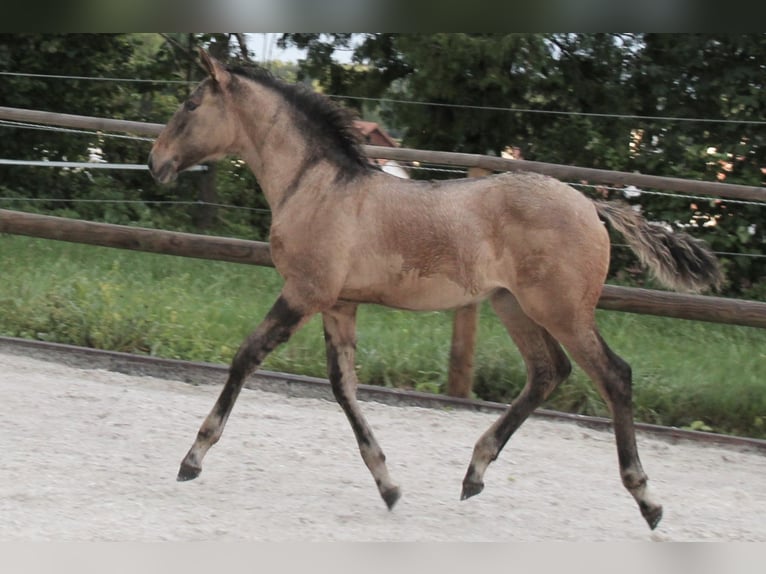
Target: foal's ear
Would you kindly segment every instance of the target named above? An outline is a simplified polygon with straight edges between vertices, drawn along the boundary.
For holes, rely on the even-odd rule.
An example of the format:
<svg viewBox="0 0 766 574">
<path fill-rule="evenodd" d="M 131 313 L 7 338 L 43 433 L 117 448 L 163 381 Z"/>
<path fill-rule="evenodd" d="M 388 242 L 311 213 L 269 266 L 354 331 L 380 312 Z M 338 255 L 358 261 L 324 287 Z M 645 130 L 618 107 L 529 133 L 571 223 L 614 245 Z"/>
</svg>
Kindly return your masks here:
<svg viewBox="0 0 766 574">
<path fill-rule="evenodd" d="M 212 79 L 224 88 L 228 84 L 231 77 L 230 72 L 217 60 L 211 56 L 203 49 L 199 47 L 199 52 L 202 66 Z"/>
</svg>

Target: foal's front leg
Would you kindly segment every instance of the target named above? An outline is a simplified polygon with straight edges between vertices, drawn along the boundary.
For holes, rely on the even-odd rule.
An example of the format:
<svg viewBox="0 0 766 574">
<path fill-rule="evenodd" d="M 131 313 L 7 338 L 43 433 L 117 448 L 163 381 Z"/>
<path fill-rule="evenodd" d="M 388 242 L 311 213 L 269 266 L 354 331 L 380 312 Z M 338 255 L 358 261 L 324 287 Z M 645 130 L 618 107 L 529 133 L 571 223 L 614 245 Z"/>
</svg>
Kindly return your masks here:
<svg viewBox="0 0 766 574">
<path fill-rule="evenodd" d="M 400 489 L 391 480 L 385 463 L 386 457 L 377 442 L 359 407 L 356 397 L 357 380 L 355 370 L 355 348 L 356 342 L 355 327 L 356 305 L 342 303 L 323 313 L 324 332 L 326 344 L 328 372 L 334 396 L 346 415 L 356 437 L 362 458 L 376 482 L 379 493 L 390 510 L 400 497 Z"/>
<path fill-rule="evenodd" d="M 254 332 L 249 335 L 239 348 L 231 364 L 228 378 L 213 408 L 199 429 L 195 442 L 181 463 L 177 478 L 180 481 L 195 479 L 200 473 L 202 460 L 207 452 L 221 437 L 225 424 L 247 376 L 256 369 L 270 352 L 280 344 L 287 341 L 294 332 L 309 319 L 310 315 L 305 315 L 292 308 L 282 295 L 280 296 L 264 319 Z"/>
</svg>

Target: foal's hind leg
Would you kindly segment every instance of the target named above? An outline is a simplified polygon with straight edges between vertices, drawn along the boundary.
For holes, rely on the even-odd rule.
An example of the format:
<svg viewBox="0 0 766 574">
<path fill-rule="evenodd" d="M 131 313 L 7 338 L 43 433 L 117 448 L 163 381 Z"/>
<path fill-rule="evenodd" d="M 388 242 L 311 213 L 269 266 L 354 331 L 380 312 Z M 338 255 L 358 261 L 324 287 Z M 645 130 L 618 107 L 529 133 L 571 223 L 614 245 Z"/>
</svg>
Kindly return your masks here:
<svg viewBox="0 0 766 574">
<path fill-rule="evenodd" d="M 374 478 L 381 496 L 390 510 L 400 497 L 400 490 L 391 480 L 385 462 L 385 457 L 362 413 L 356 399 L 357 378 L 355 372 L 355 348 L 356 342 L 355 327 L 356 305 L 342 303 L 323 313 L 323 320 L 326 345 L 328 373 L 334 396 L 346 415 L 356 437 L 362 458 Z"/>
<path fill-rule="evenodd" d="M 213 408 L 199 429 L 195 442 L 181 463 L 177 479 L 181 481 L 194 479 L 200 474 L 202 460 L 207 452 L 219 439 L 222 434 L 225 424 L 247 376 L 254 371 L 274 348 L 288 339 L 309 317 L 291 308 L 283 296 L 280 296 L 263 321 L 251 335 L 242 343 L 231 364 L 228 378 Z"/>
<path fill-rule="evenodd" d="M 592 379 L 612 412 L 622 482 L 638 504 L 641 512 L 651 529 L 655 528 L 662 518 L 662 506 L 654 501 L 650 495 L 648 487 L 648 478 L 643 469 L 639 458 L 634 427 L 632 404 L 632 379 L 630 366 L 610 349 L 599 333 L 592 318 L 571 330 L 563 329 L 555 334 L 572 357 Z"/>
<path fill-rule="evenodd" d="M 488 465 L 495 460 L 502 449 L 511 436 L 528 417 L 570 373 L 571 365 L 561 347 L 545 329 L 533 321 L 524 313 L 515 297 L 509 291 L 503 290 L 494 294 L 491 300 L 494 309 L 519 349 L 525 361 L 527 369 L 527 379 L 525 387 L 505 412 L 480 438 L 475 445 L 472 458 L 463 482 L 461 499 L 466 499 L 481 492 L 484 486 L 483 477 Z"/>
</svg>

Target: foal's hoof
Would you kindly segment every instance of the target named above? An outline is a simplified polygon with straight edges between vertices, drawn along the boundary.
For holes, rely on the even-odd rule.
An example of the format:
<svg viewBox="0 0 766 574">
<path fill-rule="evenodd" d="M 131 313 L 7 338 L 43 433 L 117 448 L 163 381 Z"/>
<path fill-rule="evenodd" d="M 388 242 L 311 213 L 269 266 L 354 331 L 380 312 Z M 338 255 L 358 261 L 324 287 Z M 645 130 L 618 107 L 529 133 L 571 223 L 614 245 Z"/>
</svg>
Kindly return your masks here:
<svg viewBox="0 0 766 574">
<path fill-rule="evenodd" d="M 194 467 L 183 462 L 180 466 L 179 471 L 177 477 L 177 481 L 187 481 L 192 480 L 198 477 L 202 469 L 198 467 Z"/>
<path fill-rule="evenodd" d="M 485 483 L 481 482 L 467 481 L 467 480 L 463 482 L 463 486 L 461 495 L 460 499 L 465 500 L 482 492 Z"/>
<path fill-rule="evenodd" d="M 647 522 L 651 530 L 655 529 L 661 520 L 663 515 L 663 509 L 661 505 L 654 506 L 650 507 L 645 505 L 640 505 L 640 509 L 643 516 Z"/>
<path fill-rule="evenodd" d="M 399 487 L 392 487 L 380 493 L 387 506 L 389 510 L 392 510 L 394 506 L 401 496 L 401 492 Z"/>
</svg>

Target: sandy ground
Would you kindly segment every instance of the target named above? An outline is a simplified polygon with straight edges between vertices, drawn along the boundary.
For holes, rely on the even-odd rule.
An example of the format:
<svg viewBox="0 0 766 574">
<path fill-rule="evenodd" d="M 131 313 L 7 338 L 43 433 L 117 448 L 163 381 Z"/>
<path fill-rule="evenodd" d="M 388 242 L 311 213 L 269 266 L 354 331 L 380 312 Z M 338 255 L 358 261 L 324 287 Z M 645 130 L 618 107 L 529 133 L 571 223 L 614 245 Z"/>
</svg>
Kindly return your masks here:
<svg viewBox="0 0 766 574">
<path fill-rule="evenodd" d="M 208 454 L 201 477 L 183 484 L 174 481 L 178 465 L 218 393 L 218 387 L 77 368 L 0 353 L 0 441 L 3 459 L 0 469 L 0 540 L 149 541 L 153 540 L 366 541 L 525 541 L 529 540 L 610 541 L 766 541 L 766 457 L 759 453 L 682 442 L 677 444 L 639 435 L 639 447 L 656 496 L 665 506 L 665 517 L 656 532 L 649 531 L 631 497 L 620 484 L 612 435 L 570 423 L 528 419 L 488 471 L 484 493 L 467 501 L 459 501 L 461 483 L 475 440 L 496 418 L 490 414 L 363 403 L 364 410 L 388 458 L 390 472 L 404 492 L 393 512 L 387 511 L 358 452 L 348 423 L 336 403 L 244 389 L 221 441 Z"/>
</svg>

